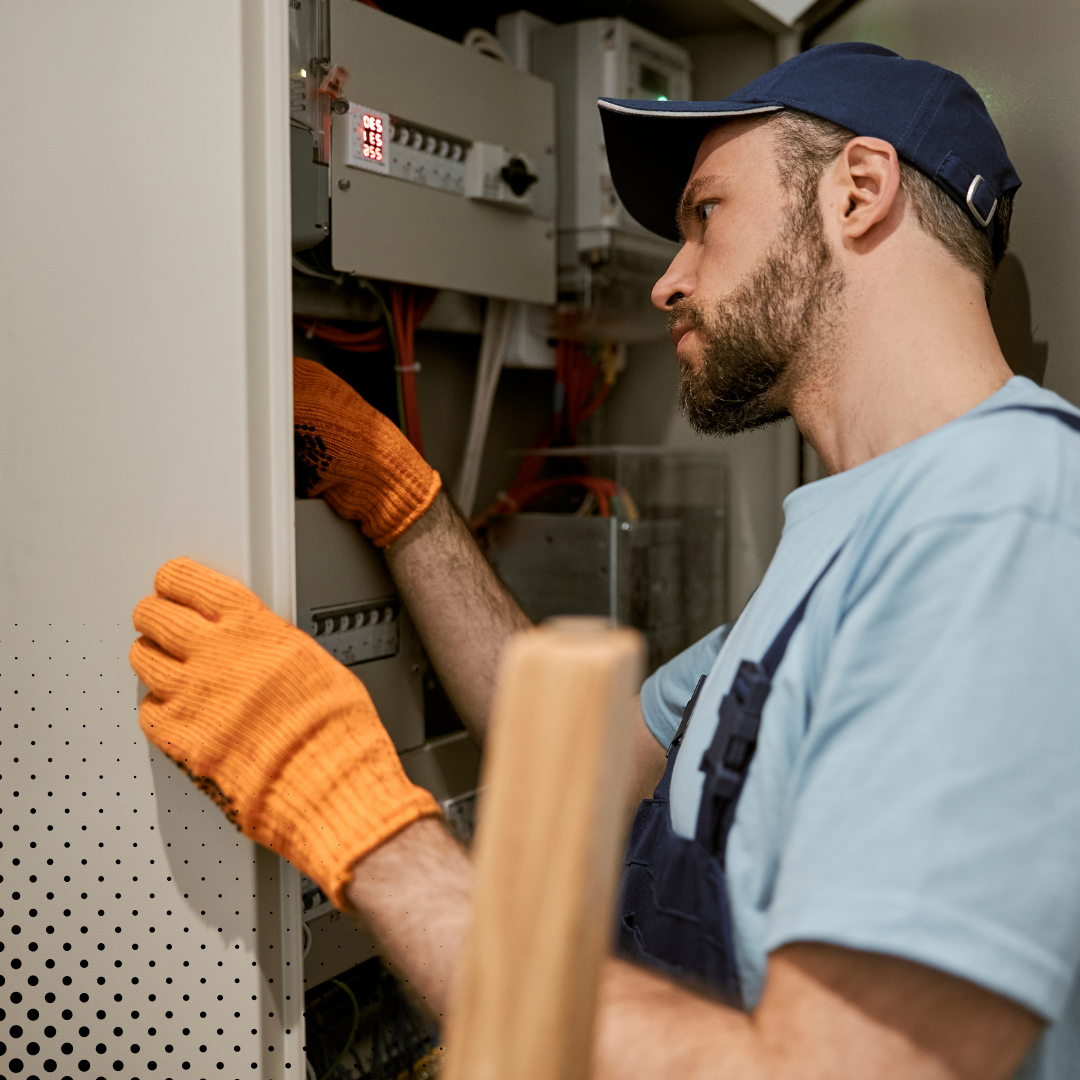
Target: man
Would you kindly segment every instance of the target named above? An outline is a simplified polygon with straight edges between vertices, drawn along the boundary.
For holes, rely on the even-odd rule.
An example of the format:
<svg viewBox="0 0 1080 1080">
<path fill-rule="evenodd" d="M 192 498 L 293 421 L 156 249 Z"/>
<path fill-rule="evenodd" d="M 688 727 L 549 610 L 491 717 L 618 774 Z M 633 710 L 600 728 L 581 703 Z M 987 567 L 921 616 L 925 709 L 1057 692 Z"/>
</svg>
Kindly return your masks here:
<svg viewBox="0 0 1080 1080">
<path fill-rule="evenodd" d="M 606 971 L 595 1060 L 597 1077 L 986 1078 L 1074 1076 L 1080 1058 L 1080 782 L 1080 689 L 1072 671 L 1080 621 L 1080 412 L 1007 370 L 988 319 L 985 296 L 1006 244 L 1016 176 L 980 99 L 960 77 L 870 46 L 841 44 L 803 53 L 722 103 L 601 102 L 613 178 L 627 207 L 647 226 L 671 236 L 676 203 L 682 247 L 653 297 L 671 315 L 686 414 L 698 429 L 723 435 L 792 415 L 832 475 L 787 497 L 785 533 L 768 573 L 734 628 L 718 630 L 646 681 L 634 751 L 634 792 L 643 802 L 631 836 L 619 914 L 620 952 Z M 151 690 L 139 714 L 145 732 L 210 791 L 246 833 L 279 850 L 365 918 L 390 958 L 440 1015 L 469 913 L 469 861 L 435 820 L 432 800 L 407 783 L 361 684 L 237 584 L 183 559 L 159 572 L 156 594 L 138 606 L 132 662 Z M 493 575 L 429 471 L 388 422 L 315 364 L 296 363 L 297 427 L 305 484 L 380 543 L 441 678 L 471 732 L 483 737 L 500 649 L 527 621 Z"/>
</svg>

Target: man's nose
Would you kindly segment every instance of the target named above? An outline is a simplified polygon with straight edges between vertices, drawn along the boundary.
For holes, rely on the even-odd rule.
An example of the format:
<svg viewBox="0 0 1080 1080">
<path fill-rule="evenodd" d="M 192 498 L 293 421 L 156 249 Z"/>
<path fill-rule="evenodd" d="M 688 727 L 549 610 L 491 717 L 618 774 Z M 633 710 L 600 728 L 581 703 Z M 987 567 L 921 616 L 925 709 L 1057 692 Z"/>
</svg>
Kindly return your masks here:
<svg viewBox="0 0 1080 1080">
<path fill-rule="evenodd" d="M 689 245 L 684 244 L 671 263 L 666 272 L 656 283 L 652 289 L 651 298 L 653 304 L 662 311 L 669 312 L 677 301 L 691 296 L 694 291 L 694 285 Z"/>
</svg>

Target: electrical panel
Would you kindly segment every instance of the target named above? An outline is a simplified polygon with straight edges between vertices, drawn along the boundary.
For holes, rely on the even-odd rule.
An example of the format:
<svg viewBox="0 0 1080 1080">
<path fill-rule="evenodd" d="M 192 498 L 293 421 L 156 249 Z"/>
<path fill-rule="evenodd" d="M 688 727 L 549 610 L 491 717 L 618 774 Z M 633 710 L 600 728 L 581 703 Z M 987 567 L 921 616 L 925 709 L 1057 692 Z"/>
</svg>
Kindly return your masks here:
<svg viewBox="0 0 1080 1080">
<path fill-rule="evenodd" d="M 441 806 L 448 827 L 464 843 L 472 841 L 481 751 L 463 729 L 427 738 L 425 681 L 430 669 L 416 631 L 398 595 L 381 553 L 351 522 L 341 519 L 323 499 L 300 499 L 295 502 L 296 546 L 297 624 L 363 682 L 412 782 L 429 789 Z M 375 942 L 361 922 L 336 910 L 314 882 L 304 879 L 301 887 L 304 911 L 304 980 L 306 989 L 318 986 L 378 954 Z"/>
<path fill-rule="evenodd" d="M 293 126 L 308 132 L 308 145 L 294 135 L 293 186 L 309 193 L 294 211 L 294 251 L 319 243 L 322 211 L 317 186 L 325 179 L 329 197 L 329 268 L 333 271 L 548 305 L 555 301 L 555 143 L 554 88 L 546 81 L 354 0 L 293 0 L 295 32 L 291 97 Z"/>
<path fill-rule="evenodd" d="M 691 63 L 687 50 L 624 19 L 587 19 L 558 26 L 538 26 L 530 32 L 531 71 L 556 84 L 559 176 L 558 231 L 559 299 L 576 303 L 583 315 L 582 334 L 631 341 L 663 336 L 664 324 L 649 309 L 649 291 L 675 255 L 677 246 L 645 230 L 627 212 L 616 194 L 610 174 L 596 99 L 603 97 L 661 100 L 689 99 Z"/>
</svg>

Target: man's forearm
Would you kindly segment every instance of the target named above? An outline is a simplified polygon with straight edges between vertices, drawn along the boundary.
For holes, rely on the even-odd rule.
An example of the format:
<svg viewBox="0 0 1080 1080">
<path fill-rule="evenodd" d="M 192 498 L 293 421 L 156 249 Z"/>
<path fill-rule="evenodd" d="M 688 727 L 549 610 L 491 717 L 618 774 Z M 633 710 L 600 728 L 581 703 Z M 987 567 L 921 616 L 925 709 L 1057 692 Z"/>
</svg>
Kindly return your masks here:
<svg viewBox="0 0 1080 1080">
<path fill-rule="evenodd" d="M 379 943 L 384 960 L 433 1017 L 442 1021 L 446 1015 L 471 916 L 472 866 L 464 850 L 437 821 L 426 819 L 410 826 L 356 865 L 347 896 Z M 615 960 L 607 962 L 597 1020 L 595 1077 L 625 1080 L 716 1075 L 717 1054 L 732 1062 L 737 1043 L 750 1035 L 751 1021 L 745 1014 L 726 1008 L 679 987 L 663 978 Z M 742 1071 L 720 1075 L 756 1077 L 759 1073 Z"/>
<path fill-rule="evenodd" d="M 443 492 L 439 494 L 427 512 L 385 551 L 396 584 L 451 701 L 474 738 L 481 741 L 491 706 L 499 660 L 510 635 L 532 624 L 492 570 L 465 524 Z"/>
<path fill-rule="evenodd" d="M 616 960 L 606 961 L 598 1010 L 592 1075 L 598 1080 L 908 1080 L 1003 1080 L 1013 1074 L 1041 1026 L 1038 1018 L 1004 998 L 955 977 L 906 960 L 813 943 L 795 943 L 771 954 L 762 998 L 753 1014 L 730 1008 L 658 975 Z M 472 869 L 465 852 L 437 821 L 425 819 L 408 827 L 357 864 L 346 895 L 379 941 L 383 958 L 435 1018 L 445 1018 L 471 916 Z"/>
<path fill-rule="evenodd" d="M 445 1016 L 452 990 L 453 977 L 471 917 L 472 866 L 464 850 L 439 821 L 428 817 L 411 825 L 356 864 L 346 896 L 378 942 L 389 968 L 413 993 L 431 1015 L 441 1021 Z"/>
</svg>

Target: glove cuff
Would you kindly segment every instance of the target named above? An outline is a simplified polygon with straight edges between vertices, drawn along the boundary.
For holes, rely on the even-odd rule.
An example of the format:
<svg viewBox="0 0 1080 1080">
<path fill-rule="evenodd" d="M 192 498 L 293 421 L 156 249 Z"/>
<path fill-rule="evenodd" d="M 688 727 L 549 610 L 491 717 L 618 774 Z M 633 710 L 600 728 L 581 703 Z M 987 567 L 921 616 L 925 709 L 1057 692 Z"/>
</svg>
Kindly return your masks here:
<svg viewBox="0 0 1080 1080">
<path fill-rule="evenodd" d="M 310 735 L 269 786 L 261 807 L 252 815 L 250 836 L 282 856 L 318 884 L 339 910 L 350 910 L 345 894 L 356 863 L 412 823 L 424 817 L 441 816 L 442 811 L 432 795 L 407 779 L 389 737 L 382 728 L 372 728 L 368 718 L 343 716 L 344 709 Z"/>
</svg>

